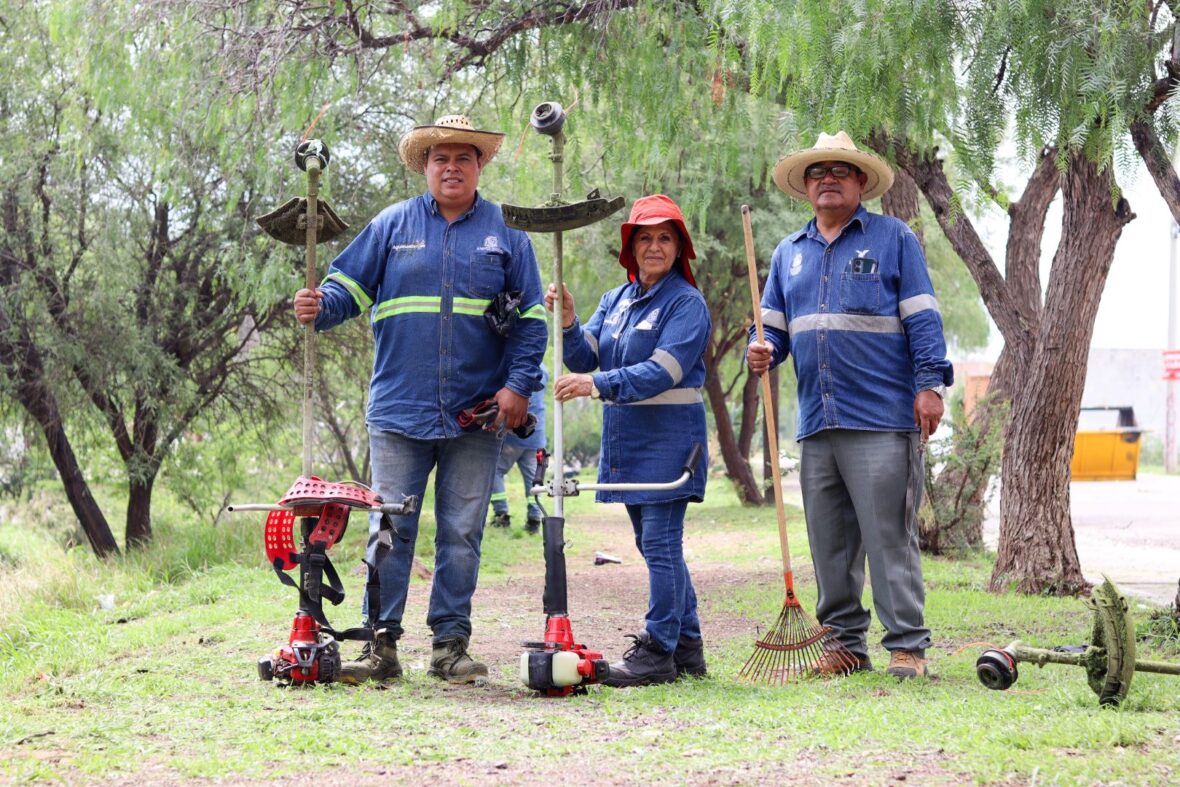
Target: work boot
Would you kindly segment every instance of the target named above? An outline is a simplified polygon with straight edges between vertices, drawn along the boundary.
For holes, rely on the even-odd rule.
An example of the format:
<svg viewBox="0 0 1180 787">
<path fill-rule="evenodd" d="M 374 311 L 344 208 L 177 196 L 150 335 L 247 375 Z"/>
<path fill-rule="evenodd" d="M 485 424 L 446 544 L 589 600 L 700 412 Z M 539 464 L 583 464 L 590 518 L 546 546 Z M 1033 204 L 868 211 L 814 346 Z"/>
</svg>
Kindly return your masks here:
<svg viewBox="0 0 1180 787">
<path fill-rule="evenodd" d="M 674 663 L 679 677 L 703 677 L 707 675 L 707 670 L 704 653 L 703 638 L 691 639 L 681 635 L 678 640 L 676 649 L 673 654 Z"/>
<path fill-rule="evenodd" d="M 844 676 L 859 672 L 865 672 L 874 671 L 869 657 L 848 653 L 841 650 L 829 650 L 822 654 L 810 668 L 810 672 L 815 676 L 822 677 Z M 853 659 L 851 667 L 848 660 L 849 654 Z"/>
<path fill-rule="evenodd" d="M 604 685 L 615 687 L 627 687 L 660 684 L 674 681 L 677 677 L 677 671 L 672 653 L 667 652 L 645 633 L 638 635 L 627 635 L 633 642 L 623 655 L 623 659 L 610 665 L 608 678 L 603 681 Z"/>
<path fill-rule="evenodd" d="M 455 684 L 471 683 L 488 677 L 488 670 L 486 665 L 472 659 L 467 653 L 468 639 L 461 637 L 455 637 L 440 641 L 434 641 L 433 646 L 431 664 L 427 674 Z"/>
<path fill-rule="evenodd" d="M 704 656 L 703 639 L 691 639 L 681 635 L 679 639 L 673 657 L 678 677 L 704 677 L 708 673 Z M 650 640 L 650 634 L 645 630 L 634 637 L 645 643 Z"/>
<path fill-rule="evenodd" d="M 914 651 L 896 650 L 891 652 L 890 664 L 886 670 L 888 674 L 903 680 L 919 677 L 928 677 L 927 660 Z"/>
<path fill-rule="evenodd" d="M 531 535 L 539 532 L 542 524 L 542 520 L 537 518 L 530 518 L 526 520 L 525 532 Z"/>
<path fill-rule="evenodd" d="M 339 682 L 354 685 L 367 681 L 383 681 L 400 679 L 402 675 L 402 668 L 399 661 L 396 646 L 396 639 L 384 631 L 379 631 L 373 642 L 366 642 L 357 660 L 344 663 L 341 668 Z"/>
<path fill-rule="evenodd" d="M 507 512 L 495 512 L 491 524 L 493 527 L 504 528 L 510 528 L 510 514 Z"/>
</svg>

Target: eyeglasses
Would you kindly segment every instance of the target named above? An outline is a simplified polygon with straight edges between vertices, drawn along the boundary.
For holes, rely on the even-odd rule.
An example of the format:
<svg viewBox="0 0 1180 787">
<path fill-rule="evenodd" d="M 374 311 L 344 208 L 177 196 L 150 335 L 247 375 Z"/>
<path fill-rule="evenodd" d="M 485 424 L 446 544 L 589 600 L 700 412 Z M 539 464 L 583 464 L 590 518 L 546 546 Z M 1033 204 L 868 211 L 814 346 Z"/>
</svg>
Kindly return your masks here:
<svg viewBox="0 0 1180 787">
<path fill-rule="evenodd" d="M 809 166 L 805 170 L 805 178 L 812 180 L 823 180 L 829 172 L 837 179 L 843 179 L 848 177 L 855 173 L 859 174 L 860 170 L 854 166 L 845 164 L 823 165 L 817 164 Z"/>
</svg>

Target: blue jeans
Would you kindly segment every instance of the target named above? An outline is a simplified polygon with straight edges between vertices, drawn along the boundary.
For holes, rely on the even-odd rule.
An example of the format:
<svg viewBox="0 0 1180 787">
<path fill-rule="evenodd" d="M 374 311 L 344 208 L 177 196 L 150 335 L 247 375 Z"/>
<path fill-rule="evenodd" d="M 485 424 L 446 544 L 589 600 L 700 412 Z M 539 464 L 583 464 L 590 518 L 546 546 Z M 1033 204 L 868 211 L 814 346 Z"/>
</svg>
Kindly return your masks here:
<svg viewBox="0 0 1180 787">
<path fill-rule="evenodd" d="M 528 493 L 533 484 L 537 468 L 536 449 L 505 444 L 502 447 L 493 483 L 491 499 L 492 508 L 495 513 L 509 513 L 509 508 L 507 500 L 506 477 L 513 465 L 517 466 L 523 481 L 528 505 L 527 517 L 531 520 L 540 520 L 544 517 L 541 510 Z"/>
<path fill-rule="evenodd" d="M 683 536 L 684 520 L 688 499 L 683 499 L 665 503 L 627 504 L 626 509 L 633 526 L 636 544 L 647 565 L 649 573 L 649 609 L 646 616 L 646 629 L 651 638 L 669 653 L 675 651 L 679 638 L 699 639 L 701 635 L 697 607 L 697 599 L 683 555 Z"/>
<path fill-rule="evenodd" d="M 397 502 L 403 494 L 423 496 L 431 470 L 437 468 L 435 480 L 436 554 L 427 621 L 437 641 L 458 637 L 471 637 L 471 599 L 477 584 L 482 535 L 500 440 L 494 433 L 478 431 L 447 439 L 418 440 L 387 432 L 369 430 L 374 489 L 388 501 Z M 420 513 L 393 517 L 397 530 L 393 550 L 380 565 L 380 611 L 375 625 L 400 638 L 419 521 Z M 369 560 L 374 557 L 380 515 L 370 515 Z M 367 597 L 363 611 L 368 616 Z"/>
</svg>

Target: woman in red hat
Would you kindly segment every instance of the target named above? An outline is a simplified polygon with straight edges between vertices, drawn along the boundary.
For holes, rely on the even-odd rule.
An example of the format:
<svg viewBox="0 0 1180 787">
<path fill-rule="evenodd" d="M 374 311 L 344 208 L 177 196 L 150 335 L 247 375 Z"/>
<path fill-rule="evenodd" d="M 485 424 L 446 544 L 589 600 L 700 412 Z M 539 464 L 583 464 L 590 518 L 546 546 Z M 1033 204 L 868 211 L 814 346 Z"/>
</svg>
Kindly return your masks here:
<svg viewBox="0 0 1180 787">
<path fill-rule="evenodd" d="M 604 407 L 599 476 L 600 483 L 659 483 L 679 476 L 693 444 L 707 445 L 702 391 L 705 375 L 703 356 L 712 328 L 706 302 L 698 290 L 689 263 L 696 255 L 679 206 L 663 194 L 637 199 L 621 232 L 620 264 L 627 272 L 628 282 L 604 294 L 595 313 L 583 327 L 577 319 L 572 294 L 563 290 L 564 364 L 573 372 L 557 379 L 553 391 L 559 402 L 587 396 L 602 401 Z M 703 676 L 706 672 L 695 594 L 683 555 L 683 526 L 687 503 L 703 500 L 708 457 L 703 456 L 690 482 L 671 491 L 598 491 L 598 502 L 624 502 L 635 532 L 636 543 L 649 568 L 649 604 L 644 631 L 634 636 L 622 660 L 611 665 L 607 685 L 630 686 L 669 682 L 682 675 Z M 557 294 L 551 284 L 545 302 L 551 311 Z"/>
</svg>

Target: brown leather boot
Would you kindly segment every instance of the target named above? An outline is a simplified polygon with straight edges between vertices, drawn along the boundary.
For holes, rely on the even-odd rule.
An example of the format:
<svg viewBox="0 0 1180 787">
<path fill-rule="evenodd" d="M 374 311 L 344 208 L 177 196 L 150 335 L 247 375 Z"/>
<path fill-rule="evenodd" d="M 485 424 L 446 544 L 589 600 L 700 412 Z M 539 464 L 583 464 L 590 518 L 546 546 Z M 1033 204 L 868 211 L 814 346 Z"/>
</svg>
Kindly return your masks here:
<svg viewBox="0 0 1180 787">
<path fill-rule="evenodd" d="M 396 640 L 390 635 L 382 631 L 377 633 L 375 640 L 365 644 L 357 660 L 348 662 L 342 665 L 338 682 L 354 685 L 367 681 L 383 681 L 401 679 L 402 669 L 397 655 Z"/>
<path fill-rule="evenodd" d="M 471 658 L 467 652 L 468 640 L 461 636 L 434 642 L 430 667 L 428 671 L 429 675 L 457 684 L 471 683 L 486 679 L 488 675 L 487 666 Z"/>
<path fill-rule="evenodd" d="M 901 680 L 928 676 L 927 660 L 915 652 L 900 650 L 891 651 L 890 665 L 885 672 Z"/>
</svg>

